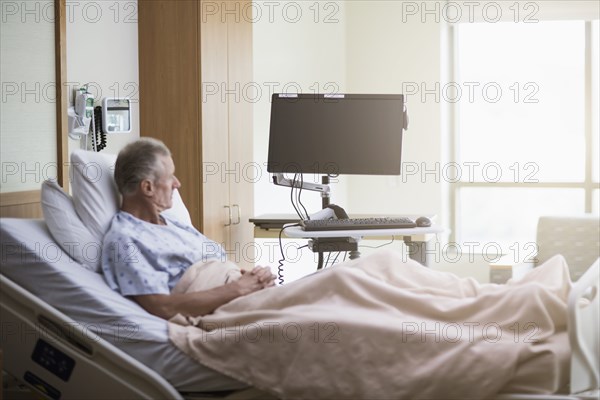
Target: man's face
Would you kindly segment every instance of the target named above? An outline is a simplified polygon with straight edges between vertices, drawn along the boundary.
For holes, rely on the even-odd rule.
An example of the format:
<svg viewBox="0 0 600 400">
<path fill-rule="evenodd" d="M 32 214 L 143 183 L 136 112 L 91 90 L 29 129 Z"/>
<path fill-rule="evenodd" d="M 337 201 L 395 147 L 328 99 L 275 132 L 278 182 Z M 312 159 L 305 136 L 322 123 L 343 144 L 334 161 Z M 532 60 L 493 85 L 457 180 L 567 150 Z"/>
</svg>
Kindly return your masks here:
<svg viewBox="0 0 600 400">
<path fill-rule="evenodd" d="M 174 174 L 175 170 L 174 162 L 171 157 L 159 156 L 159 164 L 162 165 L 162 170 L 159 170 L 159 174 L 157 179 L 154 183 L 155 191 L 153 198 L 153 202 L 159 212 L 168 209 L 172 207 L 172 200 L 173 190 L 179 188 L 181 185 L 179 181 Z"/>
</svg>

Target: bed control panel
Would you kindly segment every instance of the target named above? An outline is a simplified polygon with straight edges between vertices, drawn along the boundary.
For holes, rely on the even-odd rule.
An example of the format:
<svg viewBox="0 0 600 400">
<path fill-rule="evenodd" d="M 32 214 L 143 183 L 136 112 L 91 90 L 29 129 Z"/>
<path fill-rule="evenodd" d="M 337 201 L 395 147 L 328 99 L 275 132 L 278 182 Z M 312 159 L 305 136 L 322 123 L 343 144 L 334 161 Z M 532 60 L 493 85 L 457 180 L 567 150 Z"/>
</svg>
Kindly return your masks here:
<svg viewBox="0 0 600 400">
<path fill-rule="evenodd" d="M 32 355 L 32 360 L 40 365 L 64 381 L 68 381 L 75 366 L 75 360 L 43 339 L 39 339 L 37 342 Z"/>
</svg>

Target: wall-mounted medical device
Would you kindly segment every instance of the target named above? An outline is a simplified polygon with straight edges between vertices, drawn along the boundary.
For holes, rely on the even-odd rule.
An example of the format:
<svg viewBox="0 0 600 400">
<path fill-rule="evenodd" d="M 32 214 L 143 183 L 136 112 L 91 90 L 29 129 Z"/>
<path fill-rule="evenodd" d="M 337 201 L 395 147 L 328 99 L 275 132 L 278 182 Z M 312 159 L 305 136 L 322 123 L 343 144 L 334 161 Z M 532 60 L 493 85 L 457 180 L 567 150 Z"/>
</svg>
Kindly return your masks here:
<svg viewBox="0 0 600 400">
<path fill-rule="evenodd" d="M 81 146 L 87 150 L 90 146 L 92 151 L 100 151 L 105 148 L 107 142 L 106 133 L 128 133 L 132 131 L 132 121 L 131 102 L 129 98 L 104 98 L 102 102 L 102 106 L 94 106 L 94 97 L 88 90 L 88 86 L 84 85 L 83 87 L 75 91 L 74 101 L 74 105 L 68 108 L 69 131 L 69 135 L 72 139 L 81 140 Z"/>
<path fill-rule="evenodd" d="M 73 139 L 80 139 L 82 135 L 86 135 L 89 133 L 90 123 L 92 122 L 94 114 L 94 97 L 88 90 L 87 84 L 76 91 L 75 94 L 74 105 L 68 108 L 68 122 L 69 136 Z"/>
<path fill-rule="evenodd" d="M 131 122 L 131 102 L 129 98 L 104 98 L 102 102 L 102 126 L 104 133 L 128 133 L 132 131 Z"/>
</svg>

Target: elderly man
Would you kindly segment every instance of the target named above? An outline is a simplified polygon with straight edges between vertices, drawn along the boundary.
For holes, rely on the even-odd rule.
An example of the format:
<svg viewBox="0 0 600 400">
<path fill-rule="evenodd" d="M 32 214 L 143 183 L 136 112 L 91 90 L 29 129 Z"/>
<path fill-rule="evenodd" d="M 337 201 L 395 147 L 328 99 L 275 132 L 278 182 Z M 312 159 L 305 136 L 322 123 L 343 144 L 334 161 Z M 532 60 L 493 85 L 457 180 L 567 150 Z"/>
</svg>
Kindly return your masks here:
<svg viewBox="0 0 600 400">
<path fill-rule="evenodd" d="M 242 270 L 240 278 L 214 288 L 191 293 L 173 293 L 173 289 L 190 266 L 200 261 L 221 260 L 225 254 L 204 253 L 202 249 L 219 247 L 193 227 L 162 215 L 163 211 L 172 207 L 172 192 L 181 186 L 175 175 L 175 166 L 169 150 L 160 140 L 143 138 L 128 145 L 119 153 L 115 167 L 115 180 L 122 197 L 122 208 L 114 217 L 104 240 L 102 260 L 104 275 L 110 287 L 131 298 L 152 314 L 168 319 L 177 314 L 188 316 L 198 316 L 212 313 L 218 307 L 234 299 L 274 285 L 274 276 L 268 267 L 257 267 L 248 272 Z"/>
</svg>

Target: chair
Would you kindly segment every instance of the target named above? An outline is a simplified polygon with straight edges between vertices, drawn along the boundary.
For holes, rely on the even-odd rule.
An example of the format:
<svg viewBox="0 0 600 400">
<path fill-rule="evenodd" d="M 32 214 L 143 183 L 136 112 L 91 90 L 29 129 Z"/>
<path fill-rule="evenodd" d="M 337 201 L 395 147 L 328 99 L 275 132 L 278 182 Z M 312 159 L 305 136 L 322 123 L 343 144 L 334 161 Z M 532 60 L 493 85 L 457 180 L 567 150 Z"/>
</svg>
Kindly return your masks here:
<svg viewBox="0 0 600 400">
<path fill-rule="evenodd" d="M 533 263 L 526 263 L 516 264 L 511 256 L 503 257 L 490 265 L 490 283 L 505 283 L 508 279 L 517 278 L 528 270 L 543 263 L 556 254 L 562 254 L 569 266 L 572 281 L 578 280 L 600 255 L 600 219 L 597 215 L 585 214 L 577 216 L 543 216 L 539 218 L 536 233 L 537 254 L 534 258 Z"/>
</svg>

